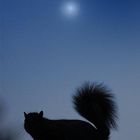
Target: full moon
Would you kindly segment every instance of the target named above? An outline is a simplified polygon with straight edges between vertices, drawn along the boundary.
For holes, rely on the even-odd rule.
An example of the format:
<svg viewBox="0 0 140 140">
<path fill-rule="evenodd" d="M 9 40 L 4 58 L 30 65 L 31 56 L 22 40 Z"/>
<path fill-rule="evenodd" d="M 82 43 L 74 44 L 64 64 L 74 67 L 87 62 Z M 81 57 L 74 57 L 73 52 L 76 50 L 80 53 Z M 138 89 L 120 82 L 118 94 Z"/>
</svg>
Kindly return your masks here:
<svg viewBox="0 0 140 140">
<path fill-rule="evenodd" d="M 61 10 L 63 14 L 64 15 L 68 17 L 75 17 L 79 15 L 79 5 L 75 2 L 66 2 L 62 5 Z"/>
</svg>

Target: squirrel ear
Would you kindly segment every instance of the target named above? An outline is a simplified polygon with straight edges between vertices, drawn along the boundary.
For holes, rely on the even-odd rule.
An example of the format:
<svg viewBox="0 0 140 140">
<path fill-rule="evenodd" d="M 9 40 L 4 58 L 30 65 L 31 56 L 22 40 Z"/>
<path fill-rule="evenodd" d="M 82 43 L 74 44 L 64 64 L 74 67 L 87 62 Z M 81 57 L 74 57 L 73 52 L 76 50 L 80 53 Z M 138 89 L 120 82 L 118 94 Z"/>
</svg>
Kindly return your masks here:
<svg viewBox="0 0 140 140">
<path fill-rule="evenodd" d="M 27 117 L 27 113 L 25 111 L 24 113 L 24 117 L 26 118 Z"/>
<path fill-rule="evenodd" d="M 42 119 L 43 115 L 43 111 L 40 111 L 39 115 Z"/>
</svg>

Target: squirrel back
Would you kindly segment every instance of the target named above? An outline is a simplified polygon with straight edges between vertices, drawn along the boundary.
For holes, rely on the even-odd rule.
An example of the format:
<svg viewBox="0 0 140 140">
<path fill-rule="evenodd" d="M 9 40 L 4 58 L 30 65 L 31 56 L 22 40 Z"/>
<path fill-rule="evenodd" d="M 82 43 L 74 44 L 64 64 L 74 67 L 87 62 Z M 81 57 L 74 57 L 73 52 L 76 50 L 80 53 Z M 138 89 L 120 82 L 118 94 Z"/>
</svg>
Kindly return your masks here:
<svg viewBox="0 0 140 140">
<path fill-rule="evenodd" d="M 104 131 L 104 133 L 109 133 L 111 128 L 112 128 L 116 129 L 117 127 L 116 121 L 117 117 L 117 107 L 114 101 L 114 97 L 110 90 L 102 84 L 92 83 L 93 84 L 87 83 L 86 82 L 83 86 L 77 89 L 76 95 L 73 96 L 73 99 L 74 107 L 78 113 L 90 122 L 95 125 L 96 129 L 100 132 L 100 131 Z"/>
</svg>

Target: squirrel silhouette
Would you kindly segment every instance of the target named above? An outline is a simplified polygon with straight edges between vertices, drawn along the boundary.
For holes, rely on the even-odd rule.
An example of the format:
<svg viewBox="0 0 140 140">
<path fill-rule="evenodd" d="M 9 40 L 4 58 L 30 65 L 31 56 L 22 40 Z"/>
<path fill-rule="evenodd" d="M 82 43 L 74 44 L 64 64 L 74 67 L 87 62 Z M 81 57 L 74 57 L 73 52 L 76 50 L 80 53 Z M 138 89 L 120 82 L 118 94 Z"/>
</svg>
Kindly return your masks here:
<svg viewBox="0 0 140 140">
<path fill-rule="evenodd" d="M 53 120 L 46 118 L 43 117 L 43 111 L 39 112 L 40 113 L 35 112 L 27 113 L 24 112 L 25 119 L 24 123 L 24 127 L 27 132 L 31 135 L 34 140 L 54 140 L 58 139 L 63 140 L 107 140 L 109 139 L 110 131 L 112 128 L 117 129 L 117 123 L 116 125 L 117 115 L 117 108 L 116 104 L 114 100 L 114 96 L 108 88 L 102 84 L 92 83 L 85 83 L 84 85 L 77 89 L 76 93 L 73 97 L 73 101 L 75 110 L 83 117 L 88 121 L 76 120 L 64 120 L 66 119 L 58 120 Z"/>
</svg>

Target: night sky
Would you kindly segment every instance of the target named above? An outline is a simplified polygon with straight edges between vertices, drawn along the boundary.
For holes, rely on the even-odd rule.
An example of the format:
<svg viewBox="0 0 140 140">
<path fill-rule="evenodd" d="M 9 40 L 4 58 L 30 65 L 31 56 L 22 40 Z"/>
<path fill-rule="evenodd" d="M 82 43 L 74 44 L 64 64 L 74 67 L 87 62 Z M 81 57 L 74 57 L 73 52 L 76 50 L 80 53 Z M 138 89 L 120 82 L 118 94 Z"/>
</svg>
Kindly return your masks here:
<svg viewBox="0 0 140 140">
<path fill-rule="evenodd" d="M 7 109 L 7 115 L 6 119 L 9 125 L 14 125 L 21 132 L 19 140 L 31 140 L 32 138 L 24 131 L 23 126 L 24 117 L 23 112 L 30 112 L 43 110 L 46 117 L 53 119 L 67 118 L 68 119 L 82 119 L 75 111 L 72 106 L 72 100 L 71 96 L 74 94 L 76 87 L 78 87 L 85 81 L 93 81 L 102 82 L 110 88 L 111 88 L 116 97 L 119 111 L 118 131 L 112 131 L 111 138 L 113 140 L 140 140 L 140 108 L 140 36 L 140 0 L 39 0 L 1 0 L 0 3 L 0 96 L 5 102 Z"/>
</svg>

